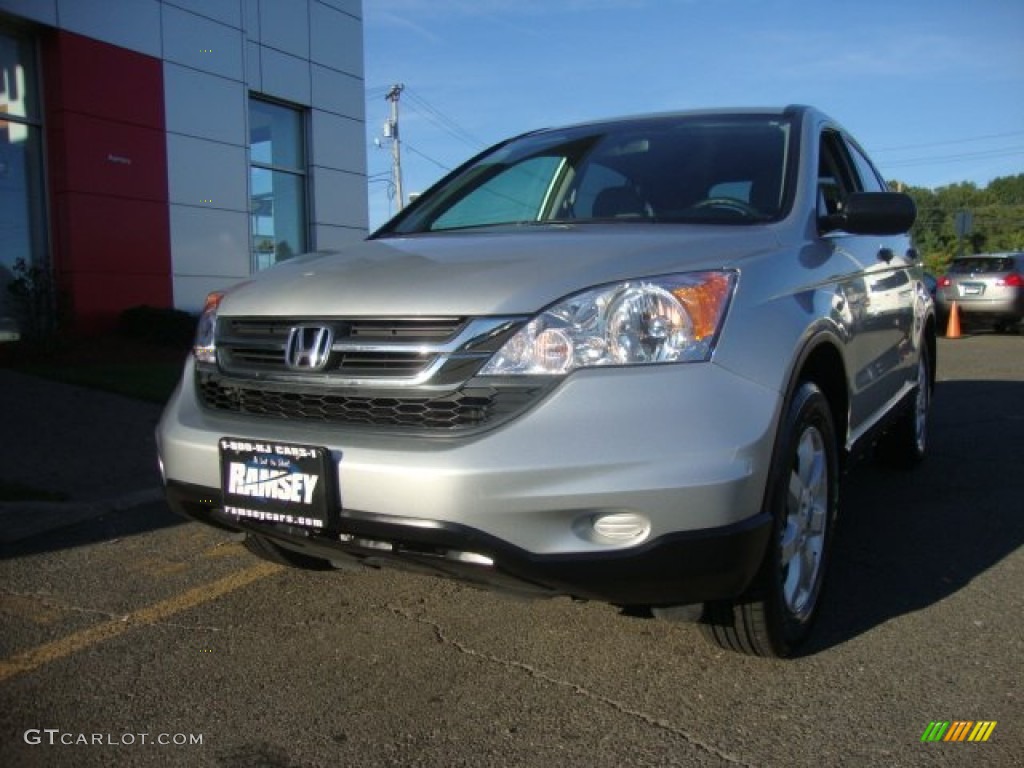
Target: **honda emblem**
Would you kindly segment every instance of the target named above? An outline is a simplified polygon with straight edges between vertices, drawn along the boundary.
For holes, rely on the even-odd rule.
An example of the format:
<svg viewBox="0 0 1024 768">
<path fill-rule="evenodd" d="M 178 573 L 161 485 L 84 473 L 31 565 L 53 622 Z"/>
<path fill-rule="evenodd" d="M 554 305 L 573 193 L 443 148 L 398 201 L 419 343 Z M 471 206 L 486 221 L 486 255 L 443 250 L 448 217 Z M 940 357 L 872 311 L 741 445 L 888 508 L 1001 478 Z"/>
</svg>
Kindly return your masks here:
<svg viewBox="0 0 1024 768">
<path fill-rule="evenodd" d="M 320 326 L 297 326 L 290 330 L 285 352 L 285 361 L 288 367 L 294 370 L 309 371 L 318 371 L 323 369 L 328 363 L 333 343 L 333 334 L 331 328 Z"/>
</svg>

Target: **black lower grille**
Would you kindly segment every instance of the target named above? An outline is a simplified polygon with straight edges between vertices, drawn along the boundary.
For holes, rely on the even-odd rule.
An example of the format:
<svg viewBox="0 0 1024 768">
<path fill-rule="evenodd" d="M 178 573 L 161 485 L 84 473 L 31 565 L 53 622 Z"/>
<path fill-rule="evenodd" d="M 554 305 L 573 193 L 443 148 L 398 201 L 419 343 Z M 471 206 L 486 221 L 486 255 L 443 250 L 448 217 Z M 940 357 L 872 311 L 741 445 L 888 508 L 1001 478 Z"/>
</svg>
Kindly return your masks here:
<svg viewBox="0 0 1024 768">
<path fill-rule="evenodd" d="M 504 420 L 527 408 L 543 394 L 544 387 L 468 387 L 440 396 L 356 396 L 304 389 L 296 389 L 223 378 L 218 374 L 199 371 L 197 375 L 197 390 L 203 406 L 218 411 L 325 423 L 401 427 L 442 431 L 454 431 L 481 427 L 497 420 Z"/>
</svg>

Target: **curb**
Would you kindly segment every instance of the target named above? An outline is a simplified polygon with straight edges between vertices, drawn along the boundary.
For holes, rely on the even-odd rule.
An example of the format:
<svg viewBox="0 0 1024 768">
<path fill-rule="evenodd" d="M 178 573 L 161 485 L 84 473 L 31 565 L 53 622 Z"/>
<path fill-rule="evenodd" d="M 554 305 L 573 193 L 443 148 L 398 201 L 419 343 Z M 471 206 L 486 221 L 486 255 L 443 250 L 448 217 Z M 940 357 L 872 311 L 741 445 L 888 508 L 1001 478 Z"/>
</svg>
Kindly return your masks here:
<svg viewBox="0 0 1024 768">
<path fill-rule="evenodd" d="M 61 529 L 114 512 L 120 512 L 164 500 L 163 488 L 150 488 L 107 499 L 91 502 L 12 502 L 0 503 L 0 544 L 12 544 L 45 533 Z"/>
</svg>

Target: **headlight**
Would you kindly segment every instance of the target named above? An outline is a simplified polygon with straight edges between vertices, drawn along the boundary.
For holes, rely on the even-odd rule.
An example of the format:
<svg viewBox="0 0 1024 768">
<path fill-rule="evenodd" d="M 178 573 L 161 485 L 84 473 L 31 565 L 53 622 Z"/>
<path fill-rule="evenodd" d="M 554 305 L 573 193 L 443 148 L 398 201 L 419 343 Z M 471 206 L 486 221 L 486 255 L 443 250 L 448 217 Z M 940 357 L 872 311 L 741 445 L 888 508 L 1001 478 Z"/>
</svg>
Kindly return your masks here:
<svg viewBox="0 0 1024 768">
<path fill-rule="evenodd" d="M 203 311 L 199 319 L 193 349 L 194 357 L 198 362 L 216 364 L 215 332 L 217 316 L 217 310 L 225 292 L 219 291 L 211 293 L 207 296 Z"/>
<path fill-rule="evenodd" d="M 481 371 L 482 375 L 563 374 L 578 368 L 596 366 L 705 361 L 709 359 L 736 282 L 735 272 L 709 271 L 635 280 L 594 288 L 566 298 L 535 317 L 506 342 Z"/>
</svg>

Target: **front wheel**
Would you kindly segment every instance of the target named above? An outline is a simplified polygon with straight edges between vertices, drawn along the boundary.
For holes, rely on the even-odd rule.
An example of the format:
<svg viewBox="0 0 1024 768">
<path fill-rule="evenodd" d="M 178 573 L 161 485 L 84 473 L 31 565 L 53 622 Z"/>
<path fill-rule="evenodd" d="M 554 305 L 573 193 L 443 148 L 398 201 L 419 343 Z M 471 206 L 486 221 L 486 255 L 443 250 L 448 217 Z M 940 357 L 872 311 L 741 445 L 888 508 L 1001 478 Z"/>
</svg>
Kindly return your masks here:
<svg viewBox="0 0 1024 768">
<path fill-rule="evenodd" d="M 768 485 L 766 505 L 773 518 L 773 535 L 760 572 L 747 594 L 738 599 L 706 603 L 701 629 L 710 641 L 726 649 L 761 656 L 789 657 L 808 637 L 818 610 L 838 507 L 838 448 L 830 406 L 822 391 L 812 382 L 803 382 L 794 393 L 782 425 Z"/>
</svg>

